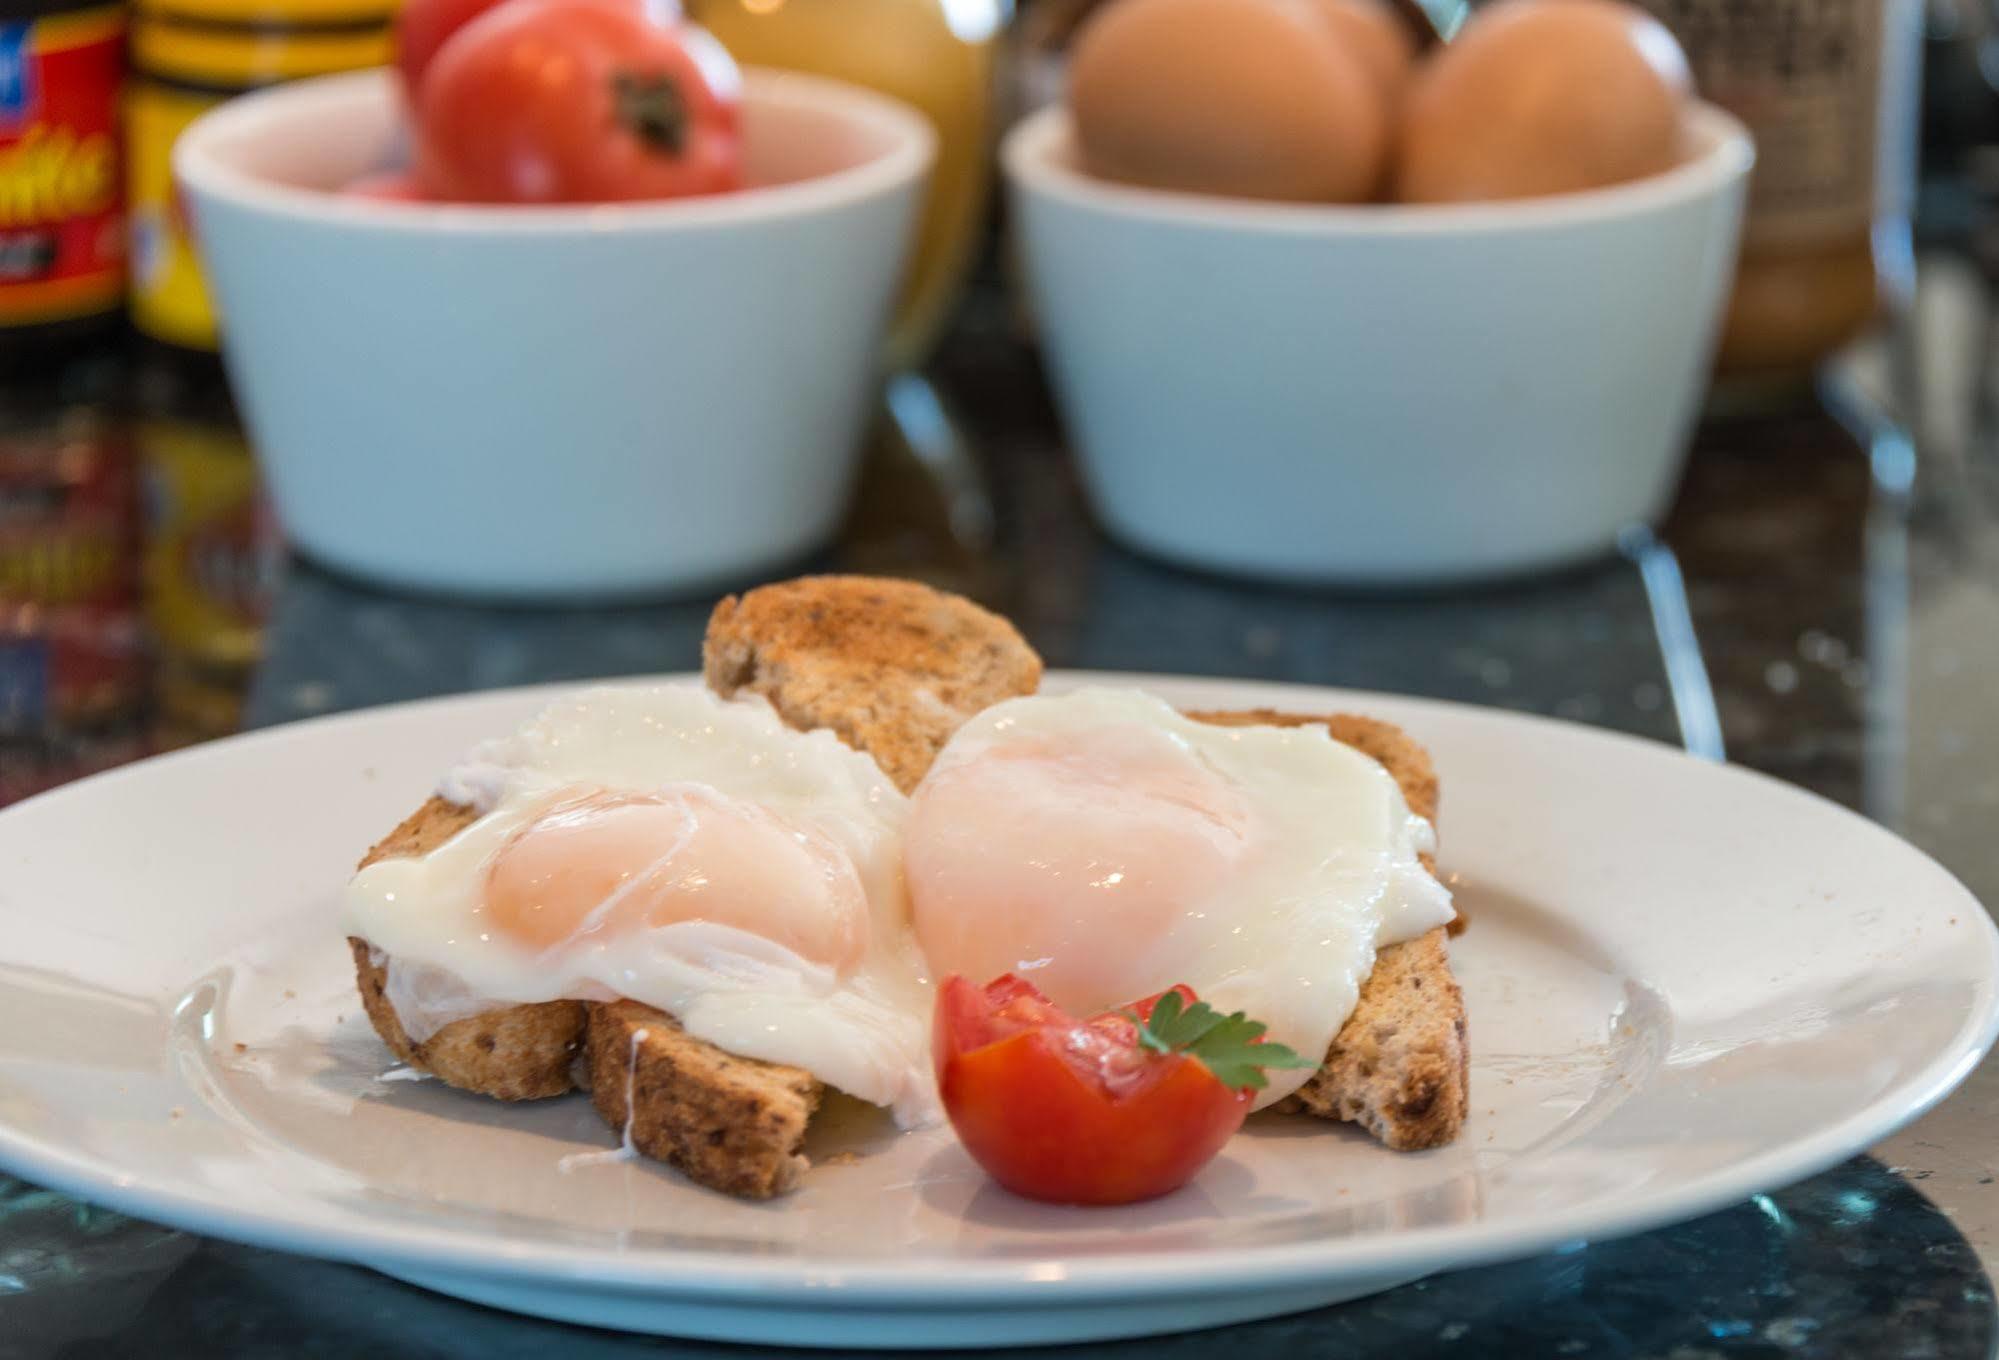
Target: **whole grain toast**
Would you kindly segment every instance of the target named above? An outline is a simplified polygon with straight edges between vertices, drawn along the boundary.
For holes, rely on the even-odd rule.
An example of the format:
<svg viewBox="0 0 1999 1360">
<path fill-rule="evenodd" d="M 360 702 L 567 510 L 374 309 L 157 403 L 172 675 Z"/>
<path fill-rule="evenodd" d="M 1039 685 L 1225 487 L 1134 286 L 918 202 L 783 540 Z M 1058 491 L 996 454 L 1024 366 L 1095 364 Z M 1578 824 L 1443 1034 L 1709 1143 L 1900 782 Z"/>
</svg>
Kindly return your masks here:
<svg viewBox="0 0 1999 1360">
<path fill-rule="evenodd" d="M 724 698 L 745 690 L 767 697 L 787 723 L 801 729 L 828 728 L 853 748 L 868 752 L 905 794 L 916 786 L 945 742 L 968 718 L 1001 699 L 1035 692 L 1043 664 L 1009 621 L 958 597 L 915 582 L 856 576 L 802 577 L 722 599 L 711 616 L 703 649 L 705 679 Z"/>
<path fill-rule="evenodd" d="M 686 1034 L 670 1016 L 635 1001 L 508 1006 L 446 1026 L 421 1044 L 410 1041 L 384 993 L 385 962 L 361 940 L 351 940 L 364 1001 L 378 1032 L 397 1056 L 457 1086 L 513 1100 L 570 1090 L 577 1069 L 603 1119 L 641 1152 L 672 1164 L 700 1183 L 744 1197 L 766 1198 L 795 1187 L 807 1164 L 799 1149 L 824 1087 L 802 1069 L 737 1057 Z M 717 694 L 759 693 L 795 728 L 825 727 L 875 759 L 905 793 L 914 787 L 959 724 L 991 704 L 1035 690 L 1042 664 L 1010 624 L 964 600 L 908 582 L 822 576 L 766 587 L 717 605 L 704 648 L 704 673 Z M 1467 1098 L 1464 1008 L 1440 930 L 1385 949 L 1319 1073 L 1278 1107 L 1359 1122 L 1393 1149 L 1427 1148 L 1451 1140 L 1463 1123 Z M 1424 748 L 1390 724 L 1345 715 L 1317 718 L 1261 711 L 1191 715 L 1224 725 L 1315 723 L 1385 765 L 1413 810 L 1435 822 L 1438 783 Z M 373 849 L 364 861 L 428 851 L 474 819 L 474 811 L 433 798 Z"/>
<path fill-rule="evenodd" d="M 591 1004 L 586 1053 L 588 1084 L 595 1109 L 637 1152 L 672 1165 L 701 1184 L 745 1198 L 768 1198 L 793 1189 L 810 1164 L 798 1151 L 825 1088 L 804 1069 L 738 1057 L 689 1035 L 668 1014 L 634 1001 Z"/>
<path fill-rule="evenodd" d="M 1301 1088 L 1274 1108 L 1358 1123 L 1393 1150 L 1429 1149 L 1452 1141 L 1461 1129 L 1468 1110 L 1469 1055 L 1463 994 L 1450 969 L 1445 927 L 1438 927 L 1417 938 L 1381 949 L 1351 1015 L 1335 1038 L 1320 1069 Z M 1395 778 L 1411 811 L 1437 825 L 1440 786 L 1426 748 L 1391 723 L 1353 715 L 1316 717 L 1263 710 L 1229 712 L 1192 712 L 1188 716 L 1217 725 L 1325 726 L 1334 738 L 1378 761 Z M 1435 873 L 1434 859 L 1426 854 L 1424 864 Z"/>
</svg>

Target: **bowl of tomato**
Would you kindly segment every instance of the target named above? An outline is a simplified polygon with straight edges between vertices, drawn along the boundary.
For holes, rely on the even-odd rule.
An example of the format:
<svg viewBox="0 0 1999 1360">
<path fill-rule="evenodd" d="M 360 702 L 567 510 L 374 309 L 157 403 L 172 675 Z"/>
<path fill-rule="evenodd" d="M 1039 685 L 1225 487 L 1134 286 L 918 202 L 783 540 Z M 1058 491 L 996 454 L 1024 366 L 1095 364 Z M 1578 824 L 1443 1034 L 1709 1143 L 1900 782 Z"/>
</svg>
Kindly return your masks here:
<svg viewBox="0 0 1999 1360">
<path fill-rule="evenodd" d="M 904 106 L 855 87 L 795 74 L 751 70 L 713 102 L 664 56 L 637 72 L 617 65 L 617 0 L 599 0 L 606 17 L 536 34 L 537 6 L 510 3 L 513 42 L 564 41 L 587 29 L 599 48 L 576 56 L 591 90 L 539 103 L 498 60 L 452 65 L 460 38 L 447 41 L 413 102 L 390 70 L 303 81 L 236 100 L 199 120 L 179 141 L 175 169 L 223 322 L 225 359 L 287 536 L 300 551 L 336 569 L 392 586 L 515 599 L 634 595 L 701 588 L 797 560 L 832 537 L 847 499 L 878 380 L 877 358 L 935 143 L 927 122 Z M 676 152 L 664 171 L 647 146 Z"/>
</svg>

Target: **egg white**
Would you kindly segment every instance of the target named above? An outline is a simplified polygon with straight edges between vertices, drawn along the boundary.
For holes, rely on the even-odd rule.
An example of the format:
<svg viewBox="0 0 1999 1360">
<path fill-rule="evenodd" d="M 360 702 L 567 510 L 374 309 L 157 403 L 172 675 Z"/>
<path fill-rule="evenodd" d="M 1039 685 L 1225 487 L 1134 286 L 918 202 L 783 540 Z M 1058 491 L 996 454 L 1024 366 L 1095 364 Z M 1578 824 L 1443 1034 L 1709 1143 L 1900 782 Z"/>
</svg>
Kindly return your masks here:
<svg viewBox="0 0 1999 1360">
<path fill-rule="evenodd" d="M 737 1055 L 797 1066 L 854 1097 L 892 1108 L 904 1127 L 933 1123 L 939 1113 L 927 1046 L 933 988 L 909 928 L 900 842 L 907 801 L 871 760 L 826 732 L 801 733 L 786 726 L 762 699 L 724 701 L 694 685 L 602 686 L 556 702 L 512 737 L 485 744 L 445 777 L 440 793 L 484 815 L 428 855 L 379 861 L 355 875 L 344 897 L 345 928 L 389 959 L 389 996 L 406 1028 L 419 1041 L 451 1021 L 501 1005 L 563 999 L 630 998 L 665 1010 L 693 1035 Z M 696 919 L 623 931 L 584 931 L 545 950 L 533 950 L 494 928 L 482 896 L 487 870 L 502 847 L 555 803 L 582 790 L 740 800 L 827 841 L 850 861 L 868 900 L 868 932 L 863 957 L 845 975 L 746 929 Z"/>
</svg>

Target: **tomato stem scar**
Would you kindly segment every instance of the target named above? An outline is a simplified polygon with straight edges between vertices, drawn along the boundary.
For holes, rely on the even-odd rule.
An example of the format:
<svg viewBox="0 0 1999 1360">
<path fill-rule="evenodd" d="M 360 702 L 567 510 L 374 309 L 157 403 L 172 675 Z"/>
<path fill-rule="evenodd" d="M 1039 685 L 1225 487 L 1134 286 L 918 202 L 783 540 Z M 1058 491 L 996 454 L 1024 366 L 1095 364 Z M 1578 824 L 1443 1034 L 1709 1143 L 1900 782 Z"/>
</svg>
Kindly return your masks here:
<svg viewBox="0 0 1999 1360">
<path fill-rule="evenodd" d="M 671 75 L 620 71 L 611 78 L 618 120 L 649 148 L 677 155 L 684 150 L 690 112 L 677 83 Z"/>
</svg>

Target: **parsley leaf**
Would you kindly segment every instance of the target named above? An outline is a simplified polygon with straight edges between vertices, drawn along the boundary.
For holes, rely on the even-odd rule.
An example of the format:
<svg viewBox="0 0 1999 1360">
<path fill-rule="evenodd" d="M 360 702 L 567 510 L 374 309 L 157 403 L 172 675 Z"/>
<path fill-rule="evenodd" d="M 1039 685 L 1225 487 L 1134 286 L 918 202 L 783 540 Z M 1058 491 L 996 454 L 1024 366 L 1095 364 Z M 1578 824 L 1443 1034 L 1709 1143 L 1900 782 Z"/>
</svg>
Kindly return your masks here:
<svg viewBox="0 0 1999 1360">
<path fill-rule="evenodd" d="M 1199 1060 L 1230 1090 L 1260 1090 L 1269 1085 L 1263 1069 L 1308 1069 L 1318 1067 L 1318 1061 L 1302 1057 L 1284 1045 L 1259 1042 L 1268 1027 L 1240 1011 L 1223 1015 L 1201 1000 L 1187 1005 L 1177 991 L 1166 991 L 1156 1003 L 1149 1021 L 1132 1011 L 1125 1012 L 1137 1027 L 1137 1042 L 1142 1049 L 1164 1055 L 1183 1054 Z"/>
</svg>

